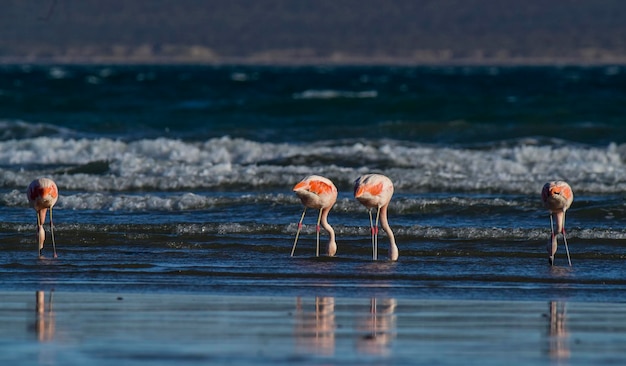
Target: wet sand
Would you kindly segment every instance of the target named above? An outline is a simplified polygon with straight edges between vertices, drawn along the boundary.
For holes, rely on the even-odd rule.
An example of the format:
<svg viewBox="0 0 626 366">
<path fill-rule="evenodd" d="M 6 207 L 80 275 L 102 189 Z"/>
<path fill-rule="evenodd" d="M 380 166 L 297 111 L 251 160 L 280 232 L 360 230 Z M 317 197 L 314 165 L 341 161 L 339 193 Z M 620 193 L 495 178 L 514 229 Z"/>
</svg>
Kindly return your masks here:
<svg viewBox="0 0 626 366">
<path fill-rule="evenodd" d="M 481 364 L 622 364 L 626 357 L 626 304 L 616 303 L 516 301 L 464 301 L 376 298 L 226 296 L 189 294 L 85 293 L 47 291 L 43 292 L 4 292 L 0 294 L 0 363 L 4 365 L 95 365 L 116 363 L 125 365 L 194 364 L 293 364 L 306 365 L 329 364 Z"/>
</svg>

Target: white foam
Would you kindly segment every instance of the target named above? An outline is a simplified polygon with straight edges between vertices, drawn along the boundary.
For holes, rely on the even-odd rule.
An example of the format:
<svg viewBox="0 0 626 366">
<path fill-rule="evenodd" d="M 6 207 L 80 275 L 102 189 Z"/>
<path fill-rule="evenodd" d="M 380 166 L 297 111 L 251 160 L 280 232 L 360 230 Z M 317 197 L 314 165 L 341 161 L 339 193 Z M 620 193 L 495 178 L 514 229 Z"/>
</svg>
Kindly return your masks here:
<svg viewBox="0 0 626 366">
<path fill-rule="evenodd" d="M 626 145 L 611 144 L 605 147 L 577 146 L 573 145 L 543 146 L 525 141 L 489 148 L 445 147 L 392 140 L 360 141 L 328 141 L 310 144 L 264 143 L 225 136 L 202 142 L 192 142 L 163 138 L 126 141 L 103 138 L 94 139 L 80 138 L 42 137 L 0 141 L 0 173 L 5 187 L 13 185 L 24 186 L 35 176 L 44 174 L 54 176 L 65 188 L 80 191 L 120 191 L 142 189 L 153 190 L 190 190 L 202 188 L 211 189 L 222 186 L 271 187 L 289 187 L 304 176 L 312 173 L 325 175 L 344 187 L 350 187 L 355 178 L 366 172 L 381 172 L 391 177 L 398 191 L 478 191 L 534 194 L 547 180 L 560 179 L 568 180 L 576 192 L 616 193 L 626 191 L 626 164 L 622 158 L 626 153 Z M 80 167 L 100 161 L 104 167 L 95 172 Z"/>
</svg>

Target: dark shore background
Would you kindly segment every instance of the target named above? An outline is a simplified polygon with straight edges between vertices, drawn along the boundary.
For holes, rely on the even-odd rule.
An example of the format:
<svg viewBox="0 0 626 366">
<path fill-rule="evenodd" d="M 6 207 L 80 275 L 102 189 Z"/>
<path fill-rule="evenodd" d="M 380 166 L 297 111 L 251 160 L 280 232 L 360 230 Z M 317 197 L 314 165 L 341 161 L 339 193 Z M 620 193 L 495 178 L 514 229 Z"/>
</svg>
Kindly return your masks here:
<svg viewBox="0 0 626 366">
<path fill-rule="evenodd" d="M 285 0 L 153 0 L 149 1 L 101 0 L 1 0 L 0 5 L 0 63 L 179 63 L 202 64 L 385 64 L 423 65 L 428 64 L 626 64 L 626 2 L 618 0 L 581 1 L 577 0 L 384 0 L 301 1 Z"/>
</svg>

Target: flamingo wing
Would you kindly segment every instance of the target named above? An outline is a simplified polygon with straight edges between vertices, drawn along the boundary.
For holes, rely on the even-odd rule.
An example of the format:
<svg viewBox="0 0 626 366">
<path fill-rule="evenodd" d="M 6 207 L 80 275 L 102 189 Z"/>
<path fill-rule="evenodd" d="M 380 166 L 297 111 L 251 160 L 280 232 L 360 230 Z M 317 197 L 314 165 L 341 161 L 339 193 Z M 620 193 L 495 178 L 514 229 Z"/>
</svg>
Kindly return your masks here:
<svg viewBox="0 0 626 366">
<path fill-rule="evenodd" d="M 334 186 L 330 185 L 325 182 L 317 180 L 315 180 L 310 182 L 309 187 L 309 191 L 318 195 L 331 194 L 334 190 Z"/>
</svg>

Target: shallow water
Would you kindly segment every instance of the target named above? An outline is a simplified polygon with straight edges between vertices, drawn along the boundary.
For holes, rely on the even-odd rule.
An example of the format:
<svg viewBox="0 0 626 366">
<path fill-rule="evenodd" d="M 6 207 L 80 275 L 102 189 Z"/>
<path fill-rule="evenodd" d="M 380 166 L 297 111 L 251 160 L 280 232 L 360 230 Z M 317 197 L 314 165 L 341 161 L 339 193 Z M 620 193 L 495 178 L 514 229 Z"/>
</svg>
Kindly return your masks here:
<svg viewBox="0 0 626 366">
<path fill-rule="evenodd" d="M 0 358 L 4 363 L 17 364 L 68 365 L 88 363 L 94 365 L 116 362 L 124 364 L 227 364 L 381 364 L 621 364 L 625 355 L 623 345 L 626 340 L 626 308 L 623 304 L 556 301 L 521 301 L 423 300 L 388 297 L 365 297 L 219 296 L 191 294 L 44 292 L 3 292 L 0 308 L 0 342 L 5 346 Z"/>
<path fill-rule="evenodd" d="M 255 232 L 221 233 L 219 226 L 205 226 L 195 229 L 204 233 L 187 233 L 174 226 L 167 233 L 136 230 L 134 226 L 104 225 L 98 228 L 106 233 L 86 239 L 75 233 L 57 232 L 57 238 L 64 237 L 65 243 L 58 243 L 59 259 L 52 259 L 50 249 L 45 250 L 48 259 L 37 259 L 35 251 L 20 242 L 6 247 L 6 255 L 0 259 L 4 289 L 19 290 L 55 289 L 66 291 L 109 291 L 174 293 L 191 292 L 231 295 L 235 294 L 306 296 L 391 296 L 405 298 L 511 300 L 558 300 L 603 302 L 622 301 L 625 297 L 626 285 L 621 255 L 609 255 L 622 251 L 621 241 L 607 245 L 600 240 L 584 245 L 585 241 L 570 245 L 573 266 L 569 268 L 563 248 L 557 253 L 556 266 L 550 267 L 543 252 L 545 245 L 514 239 L 413 239 L 406 235 L 399 235 L 400 261 L 392 262 L 386 261 L 385 237 L 381 235 L 380 261 L 371 261 L 371 245 L 367 233 L 354 232 L 354 239 L 339 241 L 339 253 L 333 258 L 322 256 L 316 259 L 314 231 L 303 234 L 293 257 L 289 256 L 294 236 Z"/>
</svg>

